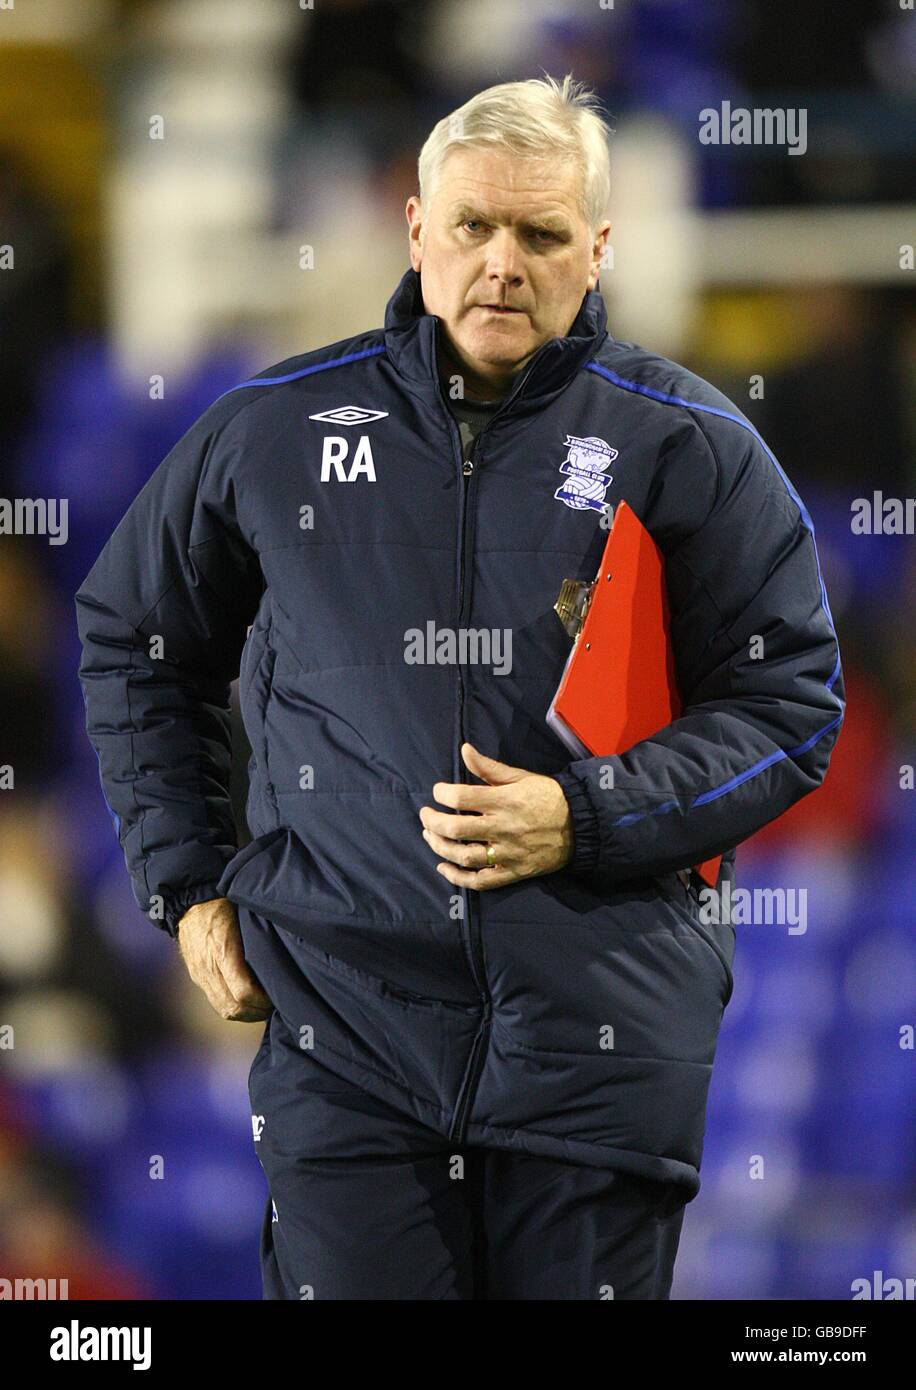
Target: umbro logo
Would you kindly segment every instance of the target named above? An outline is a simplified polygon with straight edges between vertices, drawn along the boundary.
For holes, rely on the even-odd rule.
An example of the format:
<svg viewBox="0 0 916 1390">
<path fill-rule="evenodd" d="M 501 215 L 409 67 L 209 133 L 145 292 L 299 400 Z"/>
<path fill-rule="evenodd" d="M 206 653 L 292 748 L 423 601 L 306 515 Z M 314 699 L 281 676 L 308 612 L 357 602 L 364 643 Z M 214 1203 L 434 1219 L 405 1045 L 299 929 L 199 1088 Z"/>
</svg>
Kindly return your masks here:
<svg viewBox="0 0 916 1390">
<path fill-rule="evenodd" d="M 345 426 L 362 425 L 388 416 L 388 412 L 369 410 L 354 406 L 345 406 L 310 415 L 308 419 Z"/>
</svg>

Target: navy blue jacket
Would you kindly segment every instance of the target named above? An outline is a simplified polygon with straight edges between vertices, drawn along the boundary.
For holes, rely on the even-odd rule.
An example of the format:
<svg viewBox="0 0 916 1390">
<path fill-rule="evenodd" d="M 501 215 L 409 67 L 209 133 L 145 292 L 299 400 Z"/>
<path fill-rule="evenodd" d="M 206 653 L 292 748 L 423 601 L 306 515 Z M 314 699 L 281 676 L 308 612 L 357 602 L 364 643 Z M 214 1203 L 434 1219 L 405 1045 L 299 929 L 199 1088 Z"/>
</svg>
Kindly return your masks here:
<svg viewBox="0 0 916 1390">
<path fill-rule="evenodd" d="M 408 270 L 389 302 L 384 327 L 288 360 L 221 396 L 177 443 L 131 506 L 76 595 L 88 729 L 139 904 L 172 933 L 189 904 L 224 895 L 237 903 L 247 952 L 276 1008 L 292 1026 L 313 1028 L 316 1059 L 451 1137 L 640 1172 L 698 1190 L 706 1096 L 722 1012 L 731 992 L 734 927 L 705 921 L 677 870 L 724 852 L 722 876 L 734 882 L 734 847 L 822 782 L 844 713 L 840 655 L 807 509 L 748 418 L 715 388 L 675 363 L 608 335 L 601 292 L 587 293 L 568 335 L 540 347 L 478 438 L 469 472 L 437 372 L 438 319 L 423 312 L 419 275 Z M 601 509 L 625 498 L 663 550 L 683 715 L 621 756 L 572 760 L 544 719 L 571 645 L 552 607 L 563 577 L 593 579 L 607 535 Z M 559 778 L 574 817 L 575 857 L 563 870 L 483 893 L 456 889 L 437 873 L 417 815 L 436 781 L 469 781 L 458 750 L 464 738 L 498 760 Z M 512 666 L 405 660 L 408 632 L 511 629 Z M 253 841 L 238 852 L 229 799 L 229 686 L 236 675 L 251 752 L 247 814 Z"/>
</svg>

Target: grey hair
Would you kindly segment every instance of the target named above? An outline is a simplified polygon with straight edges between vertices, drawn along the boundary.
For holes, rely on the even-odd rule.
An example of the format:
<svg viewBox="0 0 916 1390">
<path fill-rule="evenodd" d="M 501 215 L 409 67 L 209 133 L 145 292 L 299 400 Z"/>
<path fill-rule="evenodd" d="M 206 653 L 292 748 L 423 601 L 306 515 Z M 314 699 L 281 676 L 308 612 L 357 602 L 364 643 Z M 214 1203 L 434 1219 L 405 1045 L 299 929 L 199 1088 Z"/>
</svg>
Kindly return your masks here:
<svg viewBox="0 0 916 1390">
<path fill-rule="evenodd" d="M 434 126 L 420 152 L 418 163 L 419 197 L 425 209 L 434 196 L 446 155 L 455 148 L 501 147 L 523 155 L 565 155 L 579 164 L 582 174 L 579 208 L 593 236 L 605 215 L 610 193 L 609 125 L 604 118 L 597 96 L 584 84 L 567 75 L 561 83 L 546 75 L 542 78 L 504 83 L 483 90 Z"/>
</svg>

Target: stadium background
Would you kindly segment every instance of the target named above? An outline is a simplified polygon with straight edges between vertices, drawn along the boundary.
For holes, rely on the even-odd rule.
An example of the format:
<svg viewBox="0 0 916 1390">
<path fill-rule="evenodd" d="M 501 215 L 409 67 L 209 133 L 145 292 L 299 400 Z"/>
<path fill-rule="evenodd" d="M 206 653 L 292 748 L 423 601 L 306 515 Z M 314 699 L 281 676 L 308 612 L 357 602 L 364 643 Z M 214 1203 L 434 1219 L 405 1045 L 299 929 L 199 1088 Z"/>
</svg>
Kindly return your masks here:
<svg viewBox="0 0 916 1390">
<path fill-rule="evenodd" d="M 84 729 L 72 595 L 131 499 L 177 438 L 220 392 L 276 361 L 381 322 L 385 303 L 407 263 L 403 205 L 414 188 L 416 151 L 434 121 L 491 82 L 570 71 L 595 86 L 613 116 L 612 268 L 601 274 L 613 332 L 681 360 L 725 390 L 759 427 L 811 510 L 844 660 L 849 712 L 825 786 L 739 850 L 739 884 L 807 889 L 808 931 L 761 924 L 739 928 L 735 993 L 725 1016 L 711 1092 L 702 1192 L 687 1211 L 673 1298 L 848 1298 L 853 1279 L 916 1274 L 914 1059 L 899 1030 L 916 1022 L 916 791 L 901 789 L 901 768 L 914 762 L 914 538 L 852 534 L 849 505 L 858 496 L 913 496 L 916 429 L 914 271 L 902 268 L 900 248 L 916 237 L 916 14 L 889 0 L 843 5 L 782 0 L 549 0 L 316 0 L 311 13 L 292 0 L 8 0 L 0 9 L 0 245 L 15 245 L 15 268 L 0 272 L 0 496 L 69 498 L 69 542 L 55 547 L 42 536 L 0 536 L 0 763 L 15 767 L 15 788 L 0 792 L 0 1022 L 16 1045 L 0 1049 L 0 1277 L 69 1277 L 72 1297 L 259 1298 L 257 1239 L 266 1187 L 251 1143 L 245 1078 L 261 1027 L 222 1023 L 186 978 L 173 944 L 134 905 Z M 805 108 L 808 150 L 700 143 L 697 113 L 728 98 L 734 106 Z M 752 1155 L 764 1157 L 765 1180 L 748 1177 Z M 314 247 L 315 269 L 300 269 L 302 245 Z M 155 1154 L 165 1158 L 164 1181 L 148 1175 Z"/>
</svg>

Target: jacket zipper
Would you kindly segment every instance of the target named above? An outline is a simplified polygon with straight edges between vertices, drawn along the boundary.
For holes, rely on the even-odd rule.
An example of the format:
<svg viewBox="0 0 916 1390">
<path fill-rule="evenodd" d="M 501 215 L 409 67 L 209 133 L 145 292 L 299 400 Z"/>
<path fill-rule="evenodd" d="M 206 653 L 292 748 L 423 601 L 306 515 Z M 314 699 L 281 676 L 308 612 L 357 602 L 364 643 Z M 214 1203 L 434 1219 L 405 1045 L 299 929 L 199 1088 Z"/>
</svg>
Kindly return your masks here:
<svg viewBox="0 0 916 1390">
<path fill-rule="evenodd" d="M 492 1003 L 486 983 L 486 974 L 480 938 L 479 923 L 476 919 L 472 894 L 464 889 L 464 899 L 468 925 L 468 941 L 472 969 L 483 999 L 483 1018 L 474 1039 L 462 1087 L 457 1101 L 449 1138 L 459 1143 L 463 1142 L 469 1113 L 483 1061 L 492 1017 Z M 465 551 L 466 545 L 464 521 L 470 506 L 472 489 L 474 484 L 478 434 L 462 462 L 463 490 L 460 584 L 459 589 L 459 623 L 464 600 Z M 459 664 L 458 668 L 459 694 L 459 741 L 464 742 L 464 682 Z"/>
<path fill-rule="evenodd" d="M 456 1103 L 449 1139 L 462 1144 L 467 1128 L 467 1117 L 473 1101 L 485 1053 L 484 1045 L 492 1022 L 493 1002 L 486 984 L 486 973 L 479 930 L 475 930 L 475 921 L 468 888 L 461 888 L 467 929 L 467 954 L 476 987 L 480 990 L 482 1010 L 481 1024 L 474 1036 Z M 512 399 L 516 397 L 532 372 L 546 345 L 541 345 L 506 398 L 493 412 L 493 416 L 476 435 L 465 460 L 459 428 L 443 394 L 438 372 L 434 366 L 435 383 L 450 432 L 456 459 L 461 471 L 461 507 L 459 529 L 459 628 L 464 607 L 464 572 L 466 565 L 467 519 L 481 439 Z M 460 768 L 460 745 L 464 740 L 464 681 L 459 663 L 457 667 L 457 698 L 459 702 L 459 772 Z M 435 319 L 435 356 L 438 360 L 439 325 Z"/>
<path fill-rule="evenodd" d="M 492 1000 L 488 990 L 477 919 L 470 890 L 461 888 L 464 910 L 466 952 L 472 976 L 481 998 L 482 1018 L 474 1038 L 459 1092 L 448 1139 L 459 1143 L 463 1142 L 469 1113 L 479 1077 L 492 1018 Z M 462 621 L 465 593 L 466 557 L 468 530 L 467 518 L 473 501 L 474 482 L 476 474 L 475 463 L 481 430 L 464 459 L 459 430 L 439 386 L 457 461 L 461 470 L 462 484 L 459 523 L 458 627 Z M 458 695 L 459 768 L 460 764 L 460 745 L 464 740 L 464 710 L 465 696 L 463 676 L 460 663 L 457 667 Z"/>
<path fill-rule="evenodd" d="M 460 628 L 464 603 L 466 563 L 467 518 L 470 507 L 474 475 L 474 457 L 477 445 L 475 440 L 467 460 L 463 456 L 459 430 L 443 398 L 443 404 L 446 412 L 457 461 L 461 469 L 462 489 L 459 523 L 459 577 L 457 622 Z M 465 921 L 467 926 L 466 939 L 467 953 L 472 976 L 486 1011 L 492 1005 L 486 985 L 484 965 L 476 933 L 470 893 L 467 889 L 461 888 Z M 460 761 L 460 743 L 464 741 L 464 714 L 465 692 L 461 664 L 456 667 L 458 688 L 459 772 L 462 765 Z"/>
<path fill-rule="evenodd" d="M 474 1094 L 475 1094 L 485 1050 L 484 1044 L 487 1039 L 491 1024 L 492 1006 L 489 1000 L 484 1006 L 484 1013 L 479 1029 L 475 1035 L 448 1138 L 460 1144 L 464 1141 L 467 1125 L 467 1119 Z"/>
<path fill-rule="evenodd" d="M 467 926 L 467 953 L 473 979 L 480 993 L 483 1013 L 480 1025 L 474 1039 L 456 1105 L 448 1139 L 460 1143 L 464 1140 L 468 1116 L 480 1074 L 492 1018 L 492 1000 L 488 990 L 478 922 L 472 907 L 472 897 L 468 890 L 461 889 Z M 467 536 L 467 519 L 472 502 L 480 440 L 493 423 L 492 418 L 475 436 L 465 460 L 458 427 L 445 399 L 437 373 L 436 381 L 462 477 L 462 489 L 459 524 L 459 549 L 458 627 L 460 627 L 464 604 Z M 460 663 L 457 667 L 458 688 L 459 766 L 460 771 L 460 743 L 464 741 L 464 683 Z M 493 420 L 500 414 L 510 398 L 515 396 L 531 372 L 534 364 L 532 360 L 503 403 L 494 413 Z"/>
</svg>

